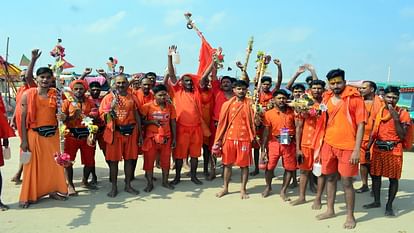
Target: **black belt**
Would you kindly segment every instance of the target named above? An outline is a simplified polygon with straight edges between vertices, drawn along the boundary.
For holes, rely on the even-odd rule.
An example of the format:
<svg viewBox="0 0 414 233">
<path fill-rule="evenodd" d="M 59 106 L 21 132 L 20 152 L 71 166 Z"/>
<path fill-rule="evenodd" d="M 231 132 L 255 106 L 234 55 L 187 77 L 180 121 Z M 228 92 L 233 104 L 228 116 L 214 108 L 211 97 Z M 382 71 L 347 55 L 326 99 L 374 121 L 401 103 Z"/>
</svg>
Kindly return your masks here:
<svg viewBox="0 0 414 233">
<path fill-rule="evenodd" d="M 89 130 L 86 128 L 69 128 L 69 130 L 73 137 L 77 139 L 86 139 L 89 135 Z"/>
<path fill-rule="evenodd" d="M 376 140 L 375 143 L 376 147 L 380 150 L 385 151 L 392 151 L 394 148 L 399 142 L 391 141 L 386 141 Z"/>
<path fill-rule="evenodd" d="M 57 126 L 40 126 L 42 127 L 32 128 L 32 130 L 36 132 L 41 136 L 46 137 L 50 137 L 54 135 L 55 135 L 57 128 Z"/>
<path fill-rule="evenodd" d="M 135 125 L 133 124 L 129 124 L 131 125 L 119 125 L 115 126 L 115 130 L 119 131 L 122 135 L 127 136 L 131 135 L 133 132 Z"/>
</svg>

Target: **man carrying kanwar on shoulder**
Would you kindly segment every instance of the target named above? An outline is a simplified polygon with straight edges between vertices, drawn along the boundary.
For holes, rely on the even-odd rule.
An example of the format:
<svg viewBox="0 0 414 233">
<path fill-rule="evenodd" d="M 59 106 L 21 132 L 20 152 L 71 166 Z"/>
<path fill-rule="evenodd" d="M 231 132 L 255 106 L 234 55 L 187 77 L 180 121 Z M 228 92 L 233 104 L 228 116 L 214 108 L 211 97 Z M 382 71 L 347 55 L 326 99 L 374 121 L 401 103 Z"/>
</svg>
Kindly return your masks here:
<svg viewBox="0 0 414 233">
<path fill-rule="evenodd" d="M 200 186 L 202 183 L 197 177 L 196 173 L 198 165 L 198 159 L 201 155 L 201 150 L 203 142 L 203 136 L 208 136 L 210 132 L 202 117 L 202 109 L 199 85 L 200 78 L 205 78 L 198 75 L 188 74 L 184 74 L 178 81 L 176 76 L 172 61 L 172 54 L 176 52 L 177 47 L 173 45 L 169 47 L 168 58 L 168 64 L 169 88 L 172 94 L 172 98 L 176 108 L 177 118 L 177 145 L 173 153 L 175 164 L 176 174 L 174 180 L 170 182 L 173 185 L 177 185 L 181 180 L 181 171 L 184 160 L 190 157 L 190 176 L 193 183 Z M 214 63 L 212 62 L 202 76 L 207 76 L 211 71 Z"/>
<path fill-rule="evenodd" d="M 345 193 L 346 213 L 347 217 L 343 227 L 346 229 L 353 229 L 356 225 L 356 221 L 354 216 L 355 196 L 355 191 L 353 185 L 353 177 L 358 174 L 358 166 L 360 155 L 360 150 L 366 119 L 366 112 L 364 102 L 357 89 L 346 85 L 345 76 L 345 72 L 340 69 L 335 69 L 328 72 L 327 77 L 330 90 L 325 93 L 322 103 L 327 106 L 327 110 L 322 116 L 317 125 L 313 145 L 315 152 L 320 158 L 322 166 L 322 174 L 326 176 L 327 182 L 327 211 L 317 216 L 317 220 L 321 220 L 334 217 L 335 213 L 334 206 L 337 187 L 338 173 L 341 177 L 342 185 Z"/>
<path fill-rule="evenodd" d="M 361 145 L 360 162 L 360 173 L 362 185 L 359 189 L 356 189 L 356 193 L 363 193 L 369 191 L 368 182 L 368 177 L 370 165 L 369 166 L 370 153 L 370 149 L 367 148 L 370 136 L 371 135 L 375 119 L 379 111 L 384 104 L 384 102 L 379 96 L 375 94 L 377 89 L 377 85 L 371 81 L 363 81 L 362 86 L 358 88 L 361 95 L 364 98 L 365 106 L 368 115 L 364 133 L 363 140 Z"/>
<path fill-rule="evenodd" d="M 31 88 L 23 93 L 21 101 L 21 123 L 22 141 L 20 147 L 23 152 L 30 152 L 31 156 L 30 160 L 23 168 L 23 180 L 20 195 L 20 206 L 23 208 L 28 208 L 30 204 L 36 203 L 42 197 L 48 195 L 50 198 L 58 200 L 66 200 L 68 189 L 65 179 L 64 168 L 56 163 L 54 158 L 54 154 L 60 151 L 59 133 L 57 131 L 57 116 L 56 118 L 57 106 L 56 97 L 57 93 L 56 89 L 50 87 L 54 81 L 52 69 L 45 67 L 40 67 L 36 72 L 38 88 Z"/>
<path fill-rule="evenodd" d="M 167 97 L 168 93 L 165 85 L 160 84 L 152 88 L 155 99 L 151 102 L 144 104 L 140 110 L 143 118 L 143 124 L 145 127 L 145 137 L 142 149 L 144 153 L 144 164 L 143 168 L 145 171 L 145 176 L 147 180 L 147 187 L 143 190 L 146 192 L 150 192 L 154 189 L 153 180 L 153 175 L 154 163 L 157 158 L 159 158 L 162 171 L 162 186 L 169 189 L 175 189 L 168 181 L 170 165 L 170 160 L 171 150 L 176 147 L 176 112 L 174 106 L 167 101 Z"/>
<path fill-rule="evenodd" d="M 388 200 L 385 209 L 385 216 L 396 216 L 392 206 L 399 187 L 399 180 L 401 177 L 403 161 L 403 149 L 409 150 L 412 146 L 413 140 L 413 126 L 409 114 L 406 110 L 396 106 L 400 97 L 400 92 L 398 87 L 393 86 L 389 86 L 384 89 L 384 100 L 385 104 L 380 110 L 376 116 L 373 128 L 373 133 L 368 145 L 368 149 L 373 144 L 373 153 L 371 157 L 371 163 L 370 172 L 372 179 L 372 188 L 374 195 L 374 202 L 363 206 L 366 209 L 381 207 L 380 197 L 381 187 L 381 177 L 389 177 Z"/>
<path fill-rule="evenodd" d="M 249 173 L 249 166 L 252 162 L 252 143 L 256 134 L 255 130 L 254 113 L 251 99 L 246 98 L 248 87 L 248 83 L 242 80 L 239 80 L 234 83 L 233 88 L 235 95 L 228 101 L 224 103 L 220 112 L 220 116 L 216 133 L 214 147 L 217 148 L 221 148 L 221 152 L 217 151 L 213 151 L 217 157 L 218 153 L 222 153 L 222 162 L 224 166 L 224 189 L 215 195 L 219 198 L 229 193 L 228 187 L 230 180 L 233 166 L 239 166 L 241 170 L 241 186 L 240 191 L 241 199 L 245 199 L 249 198 L 246 187 L 247 185 Z"/>
<path fill-rule="evenodd" d="M 135 96 L 129 93 L 128 92 L 128 79 L 123 75 L 119 75 L 114 78 L 114 86 L 112 92 L 104 97 L 99 110 L 101 118 L 106 121 L 106 126 L 103 137 L 106 143 L 106 158 L 109 162 L 110 168 L 110 178 L 112 185 L 111 191 L 107 195 L 110 197 L 115 197 L 118 193 L 117 185 L 118 165 L 119 161 L 124 160 L 125 184 L 125 191 L 134 195 L 139 194 L 139 191 L 135 190 L 131 185 L 131 179 L 133 175 L 133 160 L 138 158 L 138 145 L 142 145 L 143 137 L 142 139 L 141 118 L 138 109 L 138 102 Z"/>
<path fill-rule="evenodd" d="M 87 140 L 89 133 L 88 126 L 83 122 L 86 117 L 90 117 L 92 119 L 99 116 L 98 115 L 92 116 L 92 113 L 98 111 L 94 103 L 91 99 L 87 98 L 85 94 L 89 87 L 87 82 L 82 79 L 72 80 L 70 84 L 71 92 L 63 102 L 62 107 L 62 119 L 66 127 L 67 133 L 65 136 L 65 153 L 70 154 L 70 161 L 75 161 L 77 152 L 79 149 L 81 156 L 81 162 L 84 166 L 83 171 L 82 185 L 87 188 L 96 189 L 96 185 L 88 182 L 88 178 L 95 168 L 95 146 L 88 145 Z M 65 168 L 68 185 L 69 195 L 77 195 L 73 181 L 73 167 L 71 165 Z"/>
</svg>

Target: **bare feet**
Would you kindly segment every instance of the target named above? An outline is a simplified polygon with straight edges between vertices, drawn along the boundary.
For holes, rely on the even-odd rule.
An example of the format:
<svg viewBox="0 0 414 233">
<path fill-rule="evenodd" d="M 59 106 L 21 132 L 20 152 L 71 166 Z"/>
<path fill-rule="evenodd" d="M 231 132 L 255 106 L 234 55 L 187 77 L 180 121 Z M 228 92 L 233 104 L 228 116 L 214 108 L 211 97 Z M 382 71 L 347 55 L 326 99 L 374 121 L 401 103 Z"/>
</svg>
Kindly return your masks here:
<svg viewBox="0 0 414 233">
<path fill-rule="evenodd" d="M 212 170 L 209 175 L 209 176 L 205 178 L 209 181 L 215 180 L 214 179 L 216 178 L 216 174 L 214 170 Z"/>
<path fill-rule="evenodd" d="M 310 207 L 314 210 L 320 210 L 322 206 L 321 202 L 320 201 L 315 199 L 313 202 L 312 207 Z"/>
<path fill-rule="evenodd" d="M 20 207 L 25 209 L 29 208 L 30 204 L 29 202 L 23 202 L 19 204 Z"/>
<path fill-rule="evenodd" d="M 291 205 L 293 206 L 300 205 L 306 203 L 306 202 L 305 198 L 299 198 L 295 200 L 290 202 Z"/>
<path fill-rule="evenodd" d="M 9 207 L 8 206 L 4 204 L 0 201 L 0 209 L 1 211 L 5 211 L 9 209 Z"/>
<path fill-rule="evenodd" d="M 147 184 L 146 188 L 143 190 L 148 193 L 149 192 L 150 192 L 154 189 L 154 185 L 152 184 Z"/>
<path fill-rule="evenodd" d="M 392 208 L 390 209 L 386 209 L 385 214 L 385 216 L 395 216 L 395 214 Z"/>
<path fill-rule="evenodd" d="M 124 191 L 134 195 L 138 195 L 140 193 L 138 192 L 140 191 L 136 190 L 130 186 L 126 186 L 124 189 Z"/>
<path fill-rule="evenodd" d="M 13 177 L 11 180 L 11 182 L 13 182 L 17 185 L 22 183 L 22 180 L 21 179 L 17 177 Z"/>
<path fill-rule="evenodd" d="M 203 183 L 195 176 L 194 175 L 191 179 L 192 182 L 197 185 L 202 185 Z"/>
<path fill-rule="evenodd" d="M 50 193 L 49 196 L 49 198 L 56 200 L 62 201 L 66 201 L 67 199 L 67 197 L 59 195 L 58 193 Z"/>
<path fill-rule="evenodd" d="M 356 222 L 354 217 L 353 216 L 351 217 L 347 217 L 347 219 L 345 223 L 343 225 L 344 228 L 347 229 L 354 229 L 356 225 Z"/>
<path fill-rule="evenodd" d="M 317 220 L 322 220 L 332 218 L 336 216 L 334 212 L 328 212 L 327 210 L 327 212 L 320 214 L 316 216 Z"/>
<path fill-rule="evenodd" d="M 280 196 L 282 199 L 282 200 L 286 202 L 286 201 L 290 201 L 291 200 L 290 197 L 288 197 L 285 193 L 281 192 L 280 195 Z"/>
<path fill-rule="evenodd" d="M 83 179 L 82 182 L 82 186 L 85 188 L 93 190 L 97 190 L 98 188 L 95 183 L 94 185 L 92 182 L 88 182 L 87 180 Z"/>
<path fill-rule="evenodd" d="M 107 192 L 107 196 L 113 198 L 117 196 L 118 192 L 116 188 L 112 188 L 112 189 L 108 194 Z"/>
<path fill-rule="evenodd" d="M 75 189 L 74 186 L 70 185 L 68 185 L 68 195 L 71 196 L 77 196 L 78 194 Z"/>
<path fill-rule="evenodd" d="M 241 190 L 240 195 L 241 195 L 241 199 L 244 200 L 245 199 L 249 199 L 249 196 L 246 190 Z"/>
<path fill-rule="evenodd" d="M 175 177 L 174 180 L 173 179 L 170 183 L 171 185 L 175 185 L 179 184 L 181 180 L 180 179 L 179 177 Z"/>
<path fill-rule="evenodd" d="M 264 191 L 262 193 L 262 197 L 265 198 L 269 196 L 271 192 L 272 189 L 270 187 L 266 187 Z"/>
<path fill-rule="evenodd" d="M 364 210 L 365 209 L 377 208 L 381 207 L 381 204 L 377 202 L 374 202 L 369 204 L 363 205 Z"/>
<path fill-rule="evenodd" d="M 174 186 L 167 182 L 163 182 L 162 185 L 164 187 L 171 190 L 174 190 L 176 188 Z"/>
<path fill-rule="evenodd" d="M 223 190 L 216 194 L 216 197 L 220 198 L 223 197 L 223 196 L 228 194 L 228 190 L 227 189 L 223 189 Z"/>
<path fill-rule="evenodd" d="M 255 176 L 259 174 L 259 170 L 257 169 L 256 169 L 248 174 L 251 176 Z"/>
</svg>

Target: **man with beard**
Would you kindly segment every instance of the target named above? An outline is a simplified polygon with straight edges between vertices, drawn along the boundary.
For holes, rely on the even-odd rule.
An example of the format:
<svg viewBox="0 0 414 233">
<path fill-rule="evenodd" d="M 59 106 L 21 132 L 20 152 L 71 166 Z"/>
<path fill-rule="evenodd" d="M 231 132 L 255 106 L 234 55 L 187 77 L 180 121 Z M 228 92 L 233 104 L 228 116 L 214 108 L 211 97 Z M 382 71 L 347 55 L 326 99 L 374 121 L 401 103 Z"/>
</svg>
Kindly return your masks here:
<svg viewBox="0 0 414 233">
<path fill-rule="evenodd" d="M 254 114 L 251 100 L 246 97 L 248 86 L 247 81 L 239 80 L 234 84 L 233 91 L 236 95 L 228 101 L 224 103 L 221 110 L 214 144 L 222 147 L 222 162 L 224 166 L 224 189 L 215 195 L 220 198 L 228 193 L 228 187 L 232 172 L 232 166 L 239 166 L 241 170 L 241 199 L 245 199 L 249 198 L 246 188 L 249 172 L 249 166 L 251 163 L 252 142 L 255 136 Z"/>
<path fill-rule="evenodd" d="M 274 99 L 274 108 L 266 112 L 264 118 L 264 124 L 265 128 L 263 134 L 263 138 L 261 158 L 262 161 L 268 161 L 266 166 L 265 175 L 266 187 L 262 195 L 263 197 L 267 197 L 270 193 L 272 189 L 271 187 L 271 183 L 274 176 L 274 169 L 276 168 L 279 158 L 282 157 L 283 165 L 285 170 L 284 174 L 282 187 L 280 193 L 281 198 L 285 201 L 290 200 L 286 195 L 287 189 L 293 174 L 296 169 L 295 143 L 293 139 L 295 134 L 295 113 L 291 108 L 287 106 L 287 101 L 290 95 L 284 90 L 278 90 L 273 93 Z"/>
<path fill-rule="evenodd" d="M 368 115 L 367 124 L 365 125 L 365 129 L 363 139 L 361 146 L 360 163 L 360 173 L 362 184 L 361 188 L 357 189 L 355 193 L 361 193 L 369 191 L 368 184 L 369 165 L 370 149 L 367 147 L 372 130 L 374 124 L 375 118 L 380 109 L 383 105 L 383 102 L 380 97 L 375 94 L 377 87 L 375 83 L 371 81 L 364 81 L 359 89 L 360 94 L 364 98 L 365 106 Z"/>
<path fill-rule="evenodd" d="M 308 177 L 311 178 L 311 172 L 313 167 L 314 161 L 314 152 L 312 145 L 313 136 L 315 132 L 315 128 L 320 114 L 312 115 L 308 112 L 300 112 L 296 120 L 296 155 L 299 167 L 301 171 L 300 179 L 299 192 L 299 198 L 291 202 L 292 205 L 297 205 L 304 204 L 306 201 L 305 196 Z M 314 102 L 312 106 L 313 109 L 318 109 L 320 104 L 322 100 L 322 95 L 325 89 L 325 82 L 321 80 L 313 80 L 310 84 L 310 91 Z M 323 176 L 318 177 L 318 192 L 312 207 L 314 209 L 320 209 L 321 205 L 321 196 L 324 188 L 325 180 Z"/>
<path fill-rule="evenodd" d="M 118 165 L 119 161 L 124 160 L 125 184 L 125 191 L 135 195 L 140 193 L 131 186 L 131 179 L 133 175 L 132 164 L 134 159 L 137 159 L 138 153 L 138 145 L 142 145 L 142 138 L 141 119 L 138 110 L 138 101 L 134 95 L 128 93 L 128 79 L 123 75 L 119 75 L 114 78 L 115 84 L 114 91 L 103 98 L 99 111 L 102 119 L 106 121 L 106 127 L 104 133 L 104 138 L 106 143 L 106 160 L 109 160 L 110 168 L 110 177 L 112 184 L 111 190 L 107 195 L 110 197 L 115 197 L 118 193 L 117 185 Z"/>
<path fill-rule="evenodd" d="M 82 79 L 75 80 L 70 83 L 70 87 L 73 94 L 72 98 L 67 98 L 63 101 L 62 108 L 62 119 L 66 127 L 69 132 L 65 136 L 65 153 L 69 154 L 71 162 L 75 160 L 78 149 L 81 153 L 81 161 L 84 166 L 83 173 L 82 184 L 88 188 L 96 189 L 96 186 L 88 181 L 89 176 L 95 168 L 95 147 L 92 147 L 87 144 L 87 138 L 89 134 L 87 126 L 83 125 L 82 122 L 83 118 L 89 116 L 94 108 L 96 110 L 95 104 L 90 99 L 85 96 L 85 94 L 88 89 L 88 85 L 86 81 Z M 68 185 L 69 195 L 77 195 L 73 182 L 73 166 L 65 167 L 65 168 Z"/>
<path fill-rule="evenodd" d="M 373 134 L 368 146 L 374 145 L 371 163 L 372 188 L 374 195 L 374 202 L 363 206 L 367 209 L 380 207 L 381 180 L 382 176 L 389 178 L 389 182 L 388 199 L 385 210 L 385 216 L 395 216 L 392 205 L 397 193 L 402 170 L 403 156 L 403 149 L 408 149 L 412 147 L 412 123 L 408 112 L 396 106 L 400 96 L 399 88 L 394 86 L 389 86 L 384 89 L 384 98 L 385 106 L 382 107 L 376 116 L 373 130 Z"/>
<path fill-rule="evenodd" d="M 365 106 L 362 98 L 356 89 L 346 85 L 345 76 L 345 72 L 339 68 L 328 72 L 327 77 L 330 89 L 324 96 L 322 103 L 327 106 L 327 111 L 321 115 L 321 120 L 319 120 L 316 128 L 314 149 L 321 159 L 322 167 L 322 174 L 326 175 L 327 183 L 327 211 L 317 216 L 317 220 L 321 220 L 334 217 L 335 213 L 334 206 L 337 186 L 338 172 L 340 176 L 345 195 L 346 211 L 347 217 L 343 227 L 347 229 L 353 229 L 356 225 L 354 214 L 355 194 L 353 183 L 353 176 L 358 175 L 358 165 L 360 154 L 360 148 L 364 131 L 366 116 Z"/>
<path fill-rule="evenodd" d="M 199 88 L 199 76 L 185 73 L 178 81 L 176 76 L 172 61 L 172 56 L 176 51 L 177 46 L 169 46 L 168 59 L 168 75 L 170 80 L 169 84 L 172 98 L 176 108 L 177 118 L 177 145 L 174 152 L 176 174 L 174 180 L 170 182 L 173 185 L 177 185 L 181 180 L 181 171 L 183 164 L 183 160 L 187 159 L 187 157 L 190 157 L 190 174 L 192 182 L 197 185 L 201 185 L 202 183 L 197 177 L 198 158 L 201 156 L 201 151 L 203 140 L 203 132 L 202 123 L 203 125 L 201 100 Z M 205 79 L 206 77 L 201 78 Z"/>
</svg>

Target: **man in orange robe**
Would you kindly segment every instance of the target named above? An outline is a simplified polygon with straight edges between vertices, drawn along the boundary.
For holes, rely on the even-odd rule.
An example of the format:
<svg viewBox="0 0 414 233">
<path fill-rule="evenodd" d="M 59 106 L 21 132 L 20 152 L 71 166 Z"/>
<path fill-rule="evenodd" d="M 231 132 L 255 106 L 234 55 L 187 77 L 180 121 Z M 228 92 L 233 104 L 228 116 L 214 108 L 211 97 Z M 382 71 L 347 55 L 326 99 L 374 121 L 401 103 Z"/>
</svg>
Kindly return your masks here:
<svg viewBox="0 0 414 233">
<path fill-rule="evenodd" d="M 358 175 L 358 165 L 361 145 L 366 119 L 366 114 L 365 105 L 362 98 L 356 89 L 346 85 L 345 76 L 345 72 L 339 69 L 328 71 L 327 78 L 329 83 L 330 91 L 326 92 L 322 102 L 327 106 L 327 111 L 322 115 L 322 119 L 318 121 L 317 128 L 317 132 L 315 133 L 314 144 L 315 153 L 320 156 L 322 167 L 322 174 L 326 175 L 327 179 L 327 191 L 328 199 L 326 212 L 317 216 L 319 220 L 330 218 L 335 216 L 334 206 L 337 181 L 339 172 L 345 194 L 346 209 L 347 217 L 343 227 L 347 229 L 353 229 L 356 225 L 354 214 L 355 192 L 353 186 L 353 176 Z"/>
<path fill-rule="evenodd" d="M 355 190 L 357 194 L 369 191 L 368 185 L 369 163 L 366 158 L 370 156 L 370 151 L 367 147 L 372 130 L 375 118 L 380 109 L 383 105 L 383 102 L 381 98 L 375 94 L 377 89 L 377 87 L 375 83 L 371 81 L 364 81 L 359 89 L 360 94 L 364 98 L 365 106 L 368 116 L 367 122 L 365 128 L 363 139 L 361 146 L 360 161 L 360 173 L 362 184 L 360 188 Z"/>
<path fill-rule="evenodd" d="M 131 186 L 131 179 L 133 175 L 132 165 L 132 161 L 138 157 L 138 145 L 142 145 L 142 138 L 141 121 L 138 109 L 138 102 L 135 96 L 129 93 L 128 92 L 128 83 L 127 78 L 123 75 L 119 75 L 114 78 L 115 84 L 115 90 L 110 94 L 106 95 L 102 101 L 99 111 L 102 119 L 106 121 L 106 127 L 104 133 L 104 137 L 106 144 L 106 160 L 108 160 L 110 165 L 110 178 L 112 185 L 111 191 L 107 195 L 110 197 L 115 197 L 118 193 L 117 185 L 118 165 L 119 161 L 124 160 L 125 184 L 125 191 L 135 195 L 140 193 Z"/>
<path fill-rule="evenodd" d="M 181 182 L 181 171 L 184 160 L 190 157 L 190 171 L 191 181 L 197 185 L 201 185 L 202 183 L 197 177 L 198 158 L 201 156 L 201 150 L 203 142 L 203 135 L 207 136 L 210 132 L 202 117 L 202 109 L 200 92 L 199 87 L 199 83 L 200 75 L 184 74 L 178 81 L 176 77 L 172 61 L 172 55 L 176 50 L 176 46 L 169 47 L 168 62 L 169 89 L 176 108 L 177 118 L 177 146 L 173 154 L 175 161 L 176 174 L 174 180 L 170 182 L 173 186 Z M 204 73 L 202 79 L 205 79 L 211 71 L 213 63 L 210 64 L 209 71 Z"/>
<path fill-rule="evenodd" d="M 208 79 L 204 79 L 200 81 L 200 93 L 202 109 L 202 117 L 206 125 L 210 126 L 212 121 L 212 117 L 214 106 L 214 96 L 212 90 L 209 85 L 210 83 Z M 213 171 L 214 167 L 214 162 L 211 157 L 210 142 L 210 138 L 215 136 L 212 135 L 208 136 L 203 136 L 203 147 L 202 145 L 203 152 L 203 172 L 206 178 L 210 180 L 210 174 L 208 171 L 208 166 L 210 162 L 210 171 Z"/>
<path fill-rule="evenodd" d="M 381 181 L 382 176 L 389 178 L 389 182 L 388 199 L 385 210 L 385 216 L 395 216 L 392 206 L 394 200 L 397 193 L 402 170 L 403 158 L 403 149 L 408 149 L 412 147 L 412 122 L 407 111 L 396 106 L 400 96 L 399 87 L 389 86 L 384 89 L 385 94 L 384 97 L 385 106 L 382 107 L 375 118 L 372 138 L 369 143 L 368 148 L 373 145 L 373 152 L 371 160 L 371 166 L 372 188 L 374 195 L 374 202 L 363 206 L 365 208 L 378 208 L 382 205 L 380 203 Z"/>
<path fill-rule="evenodd" d="M 267 197 L 270 193 L 272 189 L 271 187 L 271 183 L 274 176 L 274 169 L 276 168 L 279 158 L 283 157 L 283 166 L 285 170 L 282 187 L 280 193 L 281 198 L 285 201 L 290 200 L 286 195 L 287 189 L 293 174 L 296 169 L 296 157 L 295 152 L 296 148 L 294 140 L 295 130 L 295 115 L 294 110 L 287 106 L 287 101 L 290 95 L 284 90 L 278 90 L 273 93 L 275 107 L 265 113 L 263 123 L 264 127 L 261 160 L 264 161 L 268 161 L 266 166 L 265 175 L 266 187 L 262 195 L 263 197 Z"/>
<path fill-rule="evenodd" d="M 9 148 L 9 143 L 8 138 L 10 137 L 14 137 L 15 135 L 14 131 L 10 126 L 8 123 L 6 109 L 0 92 L 0 138 L 2 142 L 0 145 L 4 146 L 5 148 Z M 7 205 L 3 204 L 1 200 L 2 186 L 2 175 L 0 170 L 0 210 L 3 211 L 10 209 Z M 4 164 L 4 159 L 3 150 L 1 147 L 0 152 L 0 166 L 1 168 Z"/>
<path fill-rule="evenodd" d="M 53 78 L 53 73 L 51 69 L 43 67 L 36 71 L 38 87 L 30 89 L 24 92 L 21 101 L 21 116 L 22 142 L 20 147 L 23 152 L 31 152 L 30 162 L 24 165 L 23 172 L 23 180 L 20 195 L 20 205 L 24 208 L 28 208 L 30 204 L 34 203 L 43 196 L 47 195 L 51 198 L 59 200 L 65 200 L 68 189 L 65 181 L 64 168 L 58 165 L 54 158 L 54 154 L 60 151 L 56 114 L 57 107 L 56 98 L 56 89 L 50 88 Z"/>
<path fill-rule="evenodd" d="M 299 169 L 301 170 L 299 190 L 299 198 L 291 202 L 292 205 L 297 205 L 306 203 L 305 195 L 306 193 L 306 188 L 308 180 L 313 178 L 313 174 L 311 172 L 313 168 L 314 160 L 314 151 L 312 147 L 312 142 L 317 122 L 322 112 L 319 107 L 322 100 L 322 95 L 325 89 L 325 82 L 321 80 L 314 80 L 309 84 L 312 99 L 314 102 L 310 109 L 305 112 L 298 112 L 298 115 L 296 119 L 296 155 Z M 325 184 L 324 176 L 320 176 L 318 179 L 318 190 L 313 204 L 311 209 L 321 209 L 321 198 Z M 312 182 L 309 180 L 310 185 L 312 191 Z"/>
<path fill-rule="evenodd" d="M 87 138 L 89 134 L 89 131 L 86 125 L 82 124 L 83 118 L 90 117 L 90 113 L 97 110 L 94 103 L 84 95 L 88 89 L 87 81 L 79 79 L 80 80 L 75 80 L 70 83 L 70 87 L 73 94 L 71 99 L 66 98 L 63 102 L 62 108 L 62 112 L 64 116 L 63 120 L 66 127 L 67 133 L 65 137 L 64 149 L 65 153 L 69 154 L 71 161 L 75 161 L 77 152 L 79 149 L 81 154 L 81 163 L 84 165 L 82 183 L 85 187 L 89 188 L 96 189 L 96 186 L 88 181 L 89 176 L 95 168 L 95 146 L 89 146 L 87 143 Z M 77 195 L 73 182 L 73 166 L 69 166 L 65 168 L 67 178 L 69 195 Z"/>
<path fill-rule="evenodd" d="M 176 144 L 176 114 L 174 106 L 167 102 L 167 89 L 165 85 L 158 85 L 153 88 L 155 100 L 144 105 L 140 110 L 143 118 L 143 125 L 145 125 L 145 137 L 142 149 L 144 152 L 144 164 L 143 168 L 145 171 L 145 176 L 147 180 L 147 187 L 143 190 L 150 193 L 154 187 L 153 182 L 153 173 L 154 163 L 157 158 L 159 158 L 162 171 L 162 186 L 172 190 L 175 187 L 168 183 L 168 178 L 169 174 L 171 149 L 175 148 Z"/>
<path fill-rule="evenodd" d="M 233 89 L 235 96 L 228 101 L 224 103 L 221 111 L 215 138 L 215 146 L 222 147 L 222 162 L 224 166 L 224 189 L 215 195 L 220 198 L 228 193 L 228 187 L 232 172 L 232 167 L 235 165 L 240 167 L 241 171 L 241 187 L 240 191 L 242 200 L 249 198 L 246 188 L 249 172 L 249 166 L 251 163 L 252 157 L 251 153 L 252 149 L 252 142 L 256 133 L 255 130 L 253 109 L 251 100 L 246 97 L 248 87 L 248 83 L 242 80 L 239 80 L 235 82 Z"/>
</svg>

